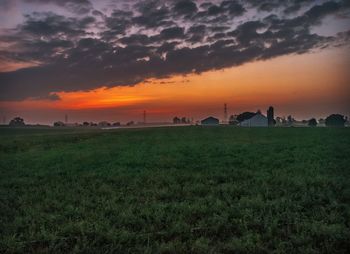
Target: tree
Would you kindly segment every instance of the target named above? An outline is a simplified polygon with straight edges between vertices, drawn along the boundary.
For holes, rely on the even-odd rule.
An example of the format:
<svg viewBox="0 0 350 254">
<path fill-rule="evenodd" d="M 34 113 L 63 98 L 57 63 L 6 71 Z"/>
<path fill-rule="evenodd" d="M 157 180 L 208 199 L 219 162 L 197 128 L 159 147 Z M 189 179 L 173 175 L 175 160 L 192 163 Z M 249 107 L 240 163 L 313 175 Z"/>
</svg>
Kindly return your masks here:
<svg viewBox="0 0 350 254">
<path fill-rule="evenodd" d="M 343 115 L 339 114 L 332 114 L 326 118 L 325 123 L 327 127 L 344 127 L 346 120 Z"/>
<path fill-rule="evenodd" d="M 308 126 L 312 127 L 316 127 L 317 126 L 317 122 L 315 118 L 313 118 L 308 121 Z"/>
<path fill-rule="evenodd" d="M 102 121 L 98 123 L 98 126 L 101 127 L 108 127 L 112 125 L 108 122 L 106 121 Z"/>
<path fill-rule="evenodd" d="M 288 123 L 290 124 L 294 122 L 295 122 L 295 120 L 290 114 L 287 118 Z"/>
<path fill-rule="evenodd" d="M 181 119 L 181 123 L 187 123 L 187 121 L 186 117 L 182 117 Z"/>
<path fill-rule="evenodd" d="M 249 119 L 256 115 L 256 113 L 250 112 L 245 112 L 240 114 L 239 114 L 236 119 L 237 119 L 237 121 L 241 122 L 245 120 Z"/>
<path fill-rule="evenodd" d="M 90 126 L 90 123 L 88 122 L 83 122 L 83 126 Z"/>
<path fill-rule="evenodd" d="M 175 124 L 179 124 L 181 121 L 181 119 L 176 116 L 176 117 L 173 118 L 173 123 Z"/>
<path fill-rule="evenodd" d="M 9 126 L 16 127 L 26 126 L 25 125 L 25 123 L 23 119 L 19 117 L 16 117 L 10 121 Z"/>
<path fill-rule="evenodd" d="M 121 125 L 120 122 L 116 122 L 112 124 L 112 126 L 117 127 Z"/>
<path fill-rule="evenodd" d="M 54 122 L 54 127 L 62 127 L 66 125 L 61 121 L 56 121 L 58 122 Z"/>
<path fill-rule="evenodd" d="M 229 118 L 229 124 L 232 125 L 237 125 L 238 124 L 237 115 L 231 115 Z"/>
</svg>

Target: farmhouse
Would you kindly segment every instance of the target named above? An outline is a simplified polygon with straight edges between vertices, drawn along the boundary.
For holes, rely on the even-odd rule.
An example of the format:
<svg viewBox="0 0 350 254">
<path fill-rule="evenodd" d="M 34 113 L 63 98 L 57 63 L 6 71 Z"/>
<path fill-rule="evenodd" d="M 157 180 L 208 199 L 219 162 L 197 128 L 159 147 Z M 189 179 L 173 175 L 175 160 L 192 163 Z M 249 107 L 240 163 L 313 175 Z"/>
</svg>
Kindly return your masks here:
<svg viewBox="0 0 350 254">
<path fill-rule="evenodd" d="M 240 126 L 245 127 L 268 127 L 268 118 L 260 113 L 260 111 L 250 118 L 245 120 L 240 123 Z"/>
<path fill-rule="evenodd" d="M 205 119 L 204 118 L 201 122 L 201 125 L 218 125 L 219 123 L 219 119 L 213 117 L 209 117 Z"/>
</svg>

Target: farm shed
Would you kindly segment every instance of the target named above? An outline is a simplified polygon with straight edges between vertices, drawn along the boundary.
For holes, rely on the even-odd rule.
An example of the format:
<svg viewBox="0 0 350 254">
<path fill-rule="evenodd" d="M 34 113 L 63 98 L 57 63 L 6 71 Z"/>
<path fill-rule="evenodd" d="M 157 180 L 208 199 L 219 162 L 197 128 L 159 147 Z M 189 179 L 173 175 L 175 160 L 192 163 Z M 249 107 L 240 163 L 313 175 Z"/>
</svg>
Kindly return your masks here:
<svg viewBox="0 0 350 254">
<path fill-rule="evenodd" d="M 219 123 L 219 119 L 213 117 L 209 117 L 205 119 L 204 118 L 201 122 L 201 125 L 218 125 Z"/>
<path fill-rule="evenodd" d="M 254 116 L 248 119 L 241 122 L 240 125 L 240 126 L 245 127 L 268 127 L 268 118 L 260 113 L 256 113 Z"/>
</svg>

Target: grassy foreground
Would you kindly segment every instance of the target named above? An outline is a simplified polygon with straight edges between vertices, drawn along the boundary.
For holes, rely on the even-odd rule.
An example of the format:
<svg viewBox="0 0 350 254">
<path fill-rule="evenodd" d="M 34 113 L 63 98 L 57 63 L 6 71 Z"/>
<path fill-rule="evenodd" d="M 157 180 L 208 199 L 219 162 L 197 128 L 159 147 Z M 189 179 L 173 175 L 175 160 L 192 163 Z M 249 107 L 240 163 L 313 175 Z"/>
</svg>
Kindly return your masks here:
<svg viewBox="0 0 350 254">
<path fill-rule="evenodd" d="M 248 129 L 225 127 L 202 128 L 198 126 L 170 128 L 83 132 L 61 130 L 0 129 L 0 253 L 207 253 L 350 253 L 350 129 L 303 128 Z"/>
</svg>

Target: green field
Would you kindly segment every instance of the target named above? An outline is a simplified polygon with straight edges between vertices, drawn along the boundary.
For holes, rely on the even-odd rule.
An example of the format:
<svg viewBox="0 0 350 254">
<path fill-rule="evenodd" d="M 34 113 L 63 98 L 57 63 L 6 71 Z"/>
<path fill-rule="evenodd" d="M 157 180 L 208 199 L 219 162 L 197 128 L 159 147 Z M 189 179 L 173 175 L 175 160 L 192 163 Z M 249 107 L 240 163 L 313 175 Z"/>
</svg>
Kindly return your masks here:
<svg viewBox="0 0 350 254">
<path fill-rule="evenodd" d="M 107 131 L 41 129 L 0 129 L 0 253 L 212 253 L 350 253 L 350 128 L 283 128 L 247 129 L 231 127 L 176 127 L 170 128 L 135 129 Z"/>
</svg>

